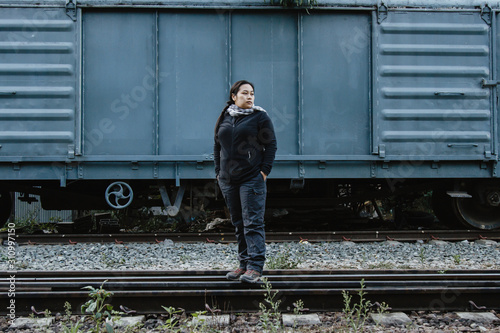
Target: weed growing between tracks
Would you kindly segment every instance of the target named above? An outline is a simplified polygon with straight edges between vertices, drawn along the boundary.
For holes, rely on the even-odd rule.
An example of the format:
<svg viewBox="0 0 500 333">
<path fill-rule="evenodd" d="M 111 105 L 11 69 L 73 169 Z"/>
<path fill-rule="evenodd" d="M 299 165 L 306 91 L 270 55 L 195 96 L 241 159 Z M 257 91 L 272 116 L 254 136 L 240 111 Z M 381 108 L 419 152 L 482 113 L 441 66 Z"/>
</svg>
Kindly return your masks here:
<svg viewBox="0 0 500 333">
<path fill-rule="evenodd" d="M 301 249 L 296 252 L 291 251 L 290 246 L 285 244 L 283 248 L 282 246 L 279 251 L 271 256 L 272 255 L 268 256 L 266 263 L 266 267 L 269 269 L 297 269 L 299 264 L 302 262 L 305 256 L 304 246 L 303 242 Z"/>
<path fill-rule="evenodd" d="M 178 316 L 178 315 L 183 313 L 183 309 L 177 309 L 174 307 L 168 307 L 162 306 L 163 309 L 167 311 L 168 317 L 165 321 L 165 323 L 162 327 L 166 329 L 172 330 L 178 325 L 180 320 Z"/>
<path fill-rule="evenodd" d="M 90 299 L 86 303 L 82 305 L 81 309 L 82 313 L 90 313 L 96 323 L 93 332 L 100 332 L 104 320 L 104 326 L 107 332 L 114 332 L 112 324 L 105 319 L 107 319 L 112 322 L 112 318 L 111 313 L 115 314 L 118 312 L 113 312 L 113 306 L 106 303 L 106 300 L 113 295 L 113 292 L 105 290 L 103 286 L 107 281 L 106 279 L 98 289 L 91 286 L 87 286 L 81 289 L 86 289 L 90 291 L 89 294 Z"/>
<path fill-rule="evenodd" d="M 273 292 L 271 283 L 265 278 L 262 278 L 263 285 L 262 286 L 266 291 L 264 295 L 265 299 L 263 300 L 269 305 L 265 305 L 263 302 L 259 303 L 259 307 L 261 311 L 261 316 L 260 323 L 264 331 L 274 333 L 279 331 L 282 327 L 280 320 L 280 315 L 279 306 L 282 300 L 276 299 L 279 291 Z"/>
<path fill-rule="evenodd" d="M 160 328 L 169 332 L 175 333 L 184 332 L 210 332 L 211 330 L 207 324 L 204 319 L 199 318 L 201 315 L 205 315 L 207 311 L 199 311 L 195 313 L 191 314 L 192 318 L 188 318 L 184 310 L 180 308 L 161 306 L 167 313 L 168 317 Z M 213 330 L 212 331 L 217 332 Z"/>
<path fill-rule="evenodd" d="M 423 246 L 419 251 L 419 255 L 420 261 L 423 266 L 425 266 L 426 256 L 426 250 Z"/>
<path fill-rule="evenodd" d="M 351 305 L 352 300 L 352 296 L 347 291 L 343 290 L 342 294 L 344 302 L 344 307 L 343 312 L 345 316 L 344 319 L 346 328 L 350 331 L 359 332 L 363 331 L 366 321 L 371 313 L 373 312 L 372 307 L 378 305 L 376 312 L 380 314 L 385 312 L 390 308 L 385 302 L 373 304 L 370 300 L 366 299 L 364 295 L 368 294 L 364 291 L 365 287 L 364 280 L 363 278 L 360 283 L 362 288 L 358 291 L 359 303 L 355 303 L 354 305 Z"/>
<path fill-rule="evenodd" d="M 64 306 L 65 310 L 65 315 L 63 318 L 64 323 L 69 322 L 69 326 L 64 325 L 63 327 L 62 325 L 63 331 L 65 333 L 76 333 L 81 332 L 80 328 L 82 327 L 84 319 L 84 317 L 81 317 L 75 324 L 71 319 L 72 314 L 71 311 L 71 305 L 69 302 L 65 302 Z"/>
</svg>

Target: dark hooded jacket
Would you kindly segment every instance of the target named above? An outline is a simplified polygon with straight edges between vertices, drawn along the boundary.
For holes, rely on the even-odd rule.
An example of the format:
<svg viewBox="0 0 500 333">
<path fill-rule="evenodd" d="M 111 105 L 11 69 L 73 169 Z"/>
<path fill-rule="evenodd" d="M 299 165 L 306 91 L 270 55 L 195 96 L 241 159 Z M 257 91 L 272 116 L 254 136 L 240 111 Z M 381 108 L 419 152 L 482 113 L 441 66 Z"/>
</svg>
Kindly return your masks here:
<svg viewBox="0 0 500 333">
<path fill-rule="evenodd" d="M 249 115 L 233 117 L 226 111 L 215 136 L 214 153 L 215 171 L 220 180 L 234 184 L 238 184 L 247 181 L 254 177 L 262 171 L 266 176 L 270 174 L 275 157 L 277 145 L 274 129 L 271 119 L 265 111 L 256 111 Z"/>
</svg>

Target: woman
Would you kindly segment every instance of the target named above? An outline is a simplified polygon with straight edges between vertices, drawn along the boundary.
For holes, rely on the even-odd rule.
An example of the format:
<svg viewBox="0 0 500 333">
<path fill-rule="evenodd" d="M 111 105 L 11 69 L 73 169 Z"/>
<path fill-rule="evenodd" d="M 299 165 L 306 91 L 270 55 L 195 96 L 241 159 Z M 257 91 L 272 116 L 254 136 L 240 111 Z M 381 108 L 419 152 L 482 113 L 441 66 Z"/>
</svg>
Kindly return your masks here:
<svg viewBox="0 0 500 333">
<path fill-rule="evenodd" d="M 243 80 L 234 83 L 230 90 L 229 99 L 217 121 L 215 128 L 215 139 L 214 150 L 215 170 L 222 193 L 229 209 L 238 244 L 238 252 L 239 268 L 227 274 L 227 279 L 251 283 L 257 282 L 262 275 L 265 259 L 265 242 L 264 219 L 266 192 L 266 180 L 271 170 L 277 148 L 273 125 L 266 111 L 262 108 L 254 105 L 254 87 L 252 83 Z"/>
</svg>

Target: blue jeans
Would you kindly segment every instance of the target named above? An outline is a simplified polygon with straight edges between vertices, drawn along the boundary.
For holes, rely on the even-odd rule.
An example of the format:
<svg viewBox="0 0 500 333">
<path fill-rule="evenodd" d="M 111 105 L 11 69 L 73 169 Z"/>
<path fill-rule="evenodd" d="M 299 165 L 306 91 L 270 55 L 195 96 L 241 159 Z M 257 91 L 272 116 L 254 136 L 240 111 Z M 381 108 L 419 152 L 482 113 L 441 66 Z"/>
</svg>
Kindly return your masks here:
<svg viewBox="0 0 500 333">
<path fill-rule="evenodd" d="M 231 184 L 223 181 L 219 181 L 219 185 L 230 212 L 232 224 L 235 226 L 235 233 L 238 245 L 238 259 L 240 263 L 240 268 L 247 270 L 254 270 L 262 273 L 265 260 L 265 238 L 264 221 L 265 205 L 267 189 L 263 177 L 260 173 L 248 181 L 238 184 Z"/>
</svg>

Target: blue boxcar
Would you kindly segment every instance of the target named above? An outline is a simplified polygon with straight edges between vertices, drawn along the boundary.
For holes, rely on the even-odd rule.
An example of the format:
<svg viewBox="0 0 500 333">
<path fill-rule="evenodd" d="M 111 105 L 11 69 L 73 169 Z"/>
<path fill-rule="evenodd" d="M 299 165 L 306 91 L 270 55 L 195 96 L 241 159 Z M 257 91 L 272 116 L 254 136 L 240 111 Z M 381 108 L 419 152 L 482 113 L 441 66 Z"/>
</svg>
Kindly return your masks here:
<svg viewBox="0 0 500 333">
<path fill-rule="evenodd" d="M 372 199 L 382 193 L 401 193 L 426 186 L 434 191 L 436 211 L 441 219 L 455 219 L 476 228 L 500 228 L 500 186 L 497 169 L 499 140 L 498 97 L 500 24 L 498 18 L 500 2 L 467 0 L 445 1 L 319 1 L 313 7 L 282 7 L 275 1 L 140 1 L 126 0 L 0 1 L 0 148 L 1 216 L 4 221 L 10 214 L 10 192 L 16 191 L 40 195 L 44 207 L 51 209 L 99 208 L 107 203 L 116 208 L 146 204 L 151 186 L 158 190 L 171 215 L 178 213 L 182 200 L 214 196 L 213 127 L 227 97 L 231 83 L 243 78 L 256 84 L 256 104 L 267 109 L 274 122 L 278 141 L 278 153 L 269 184 L 270 200 L 286 196 L 287 191 L 300 202 L 336 201 L 344 188 Z M 168 198 L 177 193 L 175 202 Z"/>
</svg>

